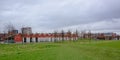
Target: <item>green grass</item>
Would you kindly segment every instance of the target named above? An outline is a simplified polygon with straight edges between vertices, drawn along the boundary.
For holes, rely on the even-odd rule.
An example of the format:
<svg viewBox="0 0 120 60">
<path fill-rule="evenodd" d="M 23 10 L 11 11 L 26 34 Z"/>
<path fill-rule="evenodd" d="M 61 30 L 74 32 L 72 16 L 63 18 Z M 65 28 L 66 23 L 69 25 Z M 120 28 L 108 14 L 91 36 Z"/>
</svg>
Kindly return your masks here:
<svg viewBox="0 0 120 60">
<path fill-rule="evenodd" d="M 22 44 L 0 44 L 0 60 L 120 60 L 120 41 L 98 41 L 90 40 L 92 41 L 86 40 L 79 40 L 77 41 L 69 41 L 53 43 L 52 42 L 50 43 L 38 43 Z"/>
</svg>

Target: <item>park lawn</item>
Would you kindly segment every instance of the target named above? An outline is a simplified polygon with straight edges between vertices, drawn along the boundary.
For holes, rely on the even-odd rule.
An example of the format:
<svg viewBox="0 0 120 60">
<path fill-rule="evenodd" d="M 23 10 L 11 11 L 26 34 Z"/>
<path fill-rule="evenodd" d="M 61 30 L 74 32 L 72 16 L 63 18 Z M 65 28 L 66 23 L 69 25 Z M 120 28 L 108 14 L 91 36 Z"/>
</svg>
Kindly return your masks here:
<svg viewBox="0 0 120 60">
<path fill-rule="evenodd" d="M 120 41 L 113 40 L 111 41 L 102 41 L 86 40 L 79 40 L 77 41 L 68 41 L 56 43 L 50 42 L 52 43 L 37 43 L 21 44 L 0 44 L 0 60 L 120 60 Z"/>
</svg>

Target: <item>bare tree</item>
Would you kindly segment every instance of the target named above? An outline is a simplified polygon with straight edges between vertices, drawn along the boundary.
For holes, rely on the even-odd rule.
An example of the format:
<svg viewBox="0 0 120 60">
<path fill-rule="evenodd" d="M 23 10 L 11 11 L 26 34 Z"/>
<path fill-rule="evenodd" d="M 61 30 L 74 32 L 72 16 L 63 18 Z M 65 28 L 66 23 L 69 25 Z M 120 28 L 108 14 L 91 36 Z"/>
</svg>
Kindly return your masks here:
<svg viewBox="0 0 120 60">
<path fill-rule="evenodd" d="M 84 30 L 82 30 L 80 34 L 81 39 L 84 39 L 85 37 L 86 31 Z"/>
<path fill-rule="evenodd" d="M 5 40 L 7 40 L 7 43 L 11 42 L 15 42 L 13 41 L 14 37 L 14 34 L 12 34 L 13 30 L 15 30 L 15 26 L 11 23 L 7 23 L 9 24 L 5 24 L 4 28 L 4 32 L 3 30 L 4 34 L 9 33 L 5 36 Z"/>
<path fill-rule="evenodd" d="M 71 31 L 69 29 L 68 32 L 67 32 L 69 40 L 71 40 Z"/>
<path fill-rule="evenodd" d="M 77 39 L 75 38 L 76 41 L 79 37 L 79 33 L 77 29 L 76 28 L 76 32 L 75 32 Z"/>
<path fill-rule="evenodd" d="M 6 32 L 10 32 L 14 30 L 15 30 L 15 26 L 11 23 L 5 25 L 5 30 Z"/>
<path fill-rule="evenodd" d="M 89 42 L 91 42 L 91 30 L 89 30 L 88 33 Z"/>
<path fill-rule="evenodd" d="M 78 38 L 78 30 L 76 28 L 76 35 Z"/>
<path fill-rule="evenodd" d="M 62 41 L 64 41 L 64 30 L 62 30 L 61 33 L 62 37 Z"/>
<path fill-rule="evenodd" d="M 58 41 L 57 40 L 57 31 L 54 31 L 54 42 Z"/>
</svg>

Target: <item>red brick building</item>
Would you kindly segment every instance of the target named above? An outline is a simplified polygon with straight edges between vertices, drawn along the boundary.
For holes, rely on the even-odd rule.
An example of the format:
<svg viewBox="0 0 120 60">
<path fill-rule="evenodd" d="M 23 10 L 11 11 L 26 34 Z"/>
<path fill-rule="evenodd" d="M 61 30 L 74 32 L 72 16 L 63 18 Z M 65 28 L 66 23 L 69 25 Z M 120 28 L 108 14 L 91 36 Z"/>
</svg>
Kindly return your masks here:
<svg viewBox="0 0 120 60">
<path fill-rule="evenodd" d="M 51 33 L 52 34 L 46 33 L 37 34 L 39 33 L 36 34 L 18 34 L 14 36 L 14 39 L 15 43 L 23 43 L 21 42 L 25 43 L 38 42 L 53 42 L 57 41 L 70 40 L 77 40 L 78 38 L 79 37 L 75 34 L 64 34 L 64 35 L 63 37 L 61 33 L 54 34 L 53 32 L 53 34 Z"/>
</svg>

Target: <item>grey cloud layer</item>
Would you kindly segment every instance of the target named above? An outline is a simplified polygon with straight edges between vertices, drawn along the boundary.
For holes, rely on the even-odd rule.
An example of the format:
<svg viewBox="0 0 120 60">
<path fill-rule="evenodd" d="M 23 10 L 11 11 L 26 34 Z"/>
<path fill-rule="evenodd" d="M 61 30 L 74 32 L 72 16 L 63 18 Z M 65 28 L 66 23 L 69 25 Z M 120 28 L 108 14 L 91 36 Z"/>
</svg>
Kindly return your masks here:
<svg viewBox="0 0 120 60">
<path fill-rule="evenodd" d="M 5 23 L 9 23 L 10 22 L 20 27 L 21 26 L 29 26 L 33 27 L 35 32 L 43 31 L 51 29 L 59 29 L 57 28 L 66 29 L 71 29 L 69 28 L 74 27 L 76 29 L 78 29 L 83 30 L 87 28 L 83 26 L 88 26 L 86 27 L 92 26 L 92 27 L 88 29 L 95 30 L 105 30 L 103 29 L 110 30 L 119 30 L 120 16 L 120 0 L 1 0 L 0 3 L 0 24 L 2 27 Z M 110 22 L 111 22 L 110 25 L 111 26 L 105 25 Z M 0 28 L 2 28 L 1 26 Z M 116 21 L 118 22 L 115 22 Z"/>
</svg>

